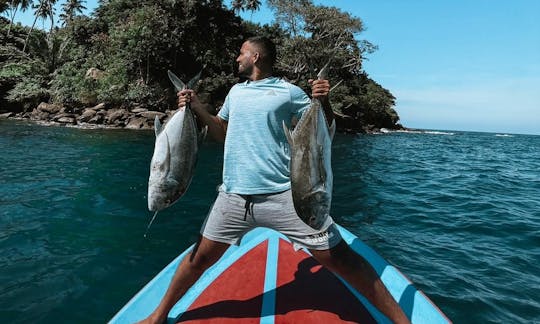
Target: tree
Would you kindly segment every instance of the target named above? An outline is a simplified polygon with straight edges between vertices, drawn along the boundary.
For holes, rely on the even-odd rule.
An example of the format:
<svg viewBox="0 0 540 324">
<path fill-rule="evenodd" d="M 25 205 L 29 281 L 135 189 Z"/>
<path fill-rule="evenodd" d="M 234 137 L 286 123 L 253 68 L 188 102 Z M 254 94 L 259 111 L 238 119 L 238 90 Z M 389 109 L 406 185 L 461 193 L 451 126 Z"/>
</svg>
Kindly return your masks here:
<svg viewBox="0 0 540 324">
<path fill-rule="evenodd" d="M 371 80 L 362 69 L 362 61 L 365 55 L 373 52 L 378 47 L 365 40 L 359 40 L 359 36 L 364 29 L 362 20 L 334 7 L 316 6 L 309 0 L 269 0 L 268 5 L 275 11 L 276 23 L 283 27 L 289 36 L 280 41 L 275 39 L 279 45 L 278 50 L 280 54 L 276 65 L 277 71 L 302 87 L 308 90 L 307 80 L 314 77 L 319 69 L 327 63 L 330 63 L 330 81 L 337 85 L 332 94 L 334 111 L 337 115 L 338 127 L 360 131 L 373 127 L 386 127 L 391 128 L 400 119 L 392 108 L 395 103 L 395 99 L 390 92 Z"/>
<path fill-rule="evenodd" d="M 51 23 L 50 34 L 52 32 L 54 25 L 54 5 L 56 2 L 56 0 L 39 0 L 38 4 L 33 6 L 34 10 L 35 8 L 34 17 L 35 17 L 29 32 L 25 40 L 23 48 L 23 53 L 27 46 L 28 40 L 33 31 L 38 18 L 46 19 L 50 17 Z"/>
<path fill-rule="evenodd" d="M 11 12 L 10 17 L 10 21 L 8 29 L 7 36 L 11 35 L 10 34 L 14 19 L 19 8 L 24 12 L 25 11 L 31 6 L 32 1 L 30 0 L 12 0 L 4 2 L 6 7 L 1 11 L 7 9 Z"/>
<path fill-rule="evenodd" d="M 234 0 L 230 3 L 233 9 L 237 14 L 240 10 L 241 11 L 247 10 L 252 12 L 252 14 L 259 9 L 261 5 L 261 1 L 257 0 Z"/>
<path fill-rule="evenodd" d="M 60 15 L 60 19 L 63 21 L 62 26 L 66 26 L 70 25 L 74 18 L 77 14 L 82 14 L 83 10 L 87 8 L 82 4 L 87 1 L 81 0 L 68 0 L 63 4 L 62 8 L 62 12 Z"/>
</svg>

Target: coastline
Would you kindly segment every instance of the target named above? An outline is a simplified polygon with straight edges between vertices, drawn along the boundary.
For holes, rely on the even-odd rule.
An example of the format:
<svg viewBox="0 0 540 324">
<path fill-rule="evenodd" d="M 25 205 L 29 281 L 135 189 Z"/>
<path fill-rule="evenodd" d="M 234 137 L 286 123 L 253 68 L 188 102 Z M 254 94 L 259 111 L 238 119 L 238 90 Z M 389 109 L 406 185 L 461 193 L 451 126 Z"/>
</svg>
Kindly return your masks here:
<svg viewBox="0 0 540 324">
<path fill-rule="evenodd" d="M 59 105 L 42 102 L 31 111 L 15 112 L 0 108 L 0 119 L 8 119 L 29 121 L 40 125 L 51 126 L 69 127 L 85 129 L 120 129 L 143 130 L 152 130 L 154 127 L 154 123 L 156 116 L 163 125 L 176 111 L 168 109 L 163 112 L 140 107 L 128 108 L 123 108 L 109 107 L 103 102 L 92 107 L 78 108 L 72 108 Z M 337 113 L 335 117 L 337 125 L 337 131 L 350 134 L 384 134 L 397 131 L 402 131 L 406 132 L 414 130 L 404 127 L 400 124 L 396 124 L 394 128 L 389 128 L 379 127 L 369 124 L 358 127 L 354 121 L 348 116 Z"/>
<path fill-rule="evenodd" d="M 14 112 L 0 110 L 0 119 L 8 119 L 29 121 L 40 125 L 53 126 L 61 126 L 85 129 L 118 129 L 151 130 L 154 126 L 154 121 L 156 117 L 163 123 L 167 121 L 176 111 L 171 110 L 161 111 L 156 111 L 138 107 L 133 109 L 119 108 L 109 108 L 102 103 L 92 107 L 82 108 L 69 108 L 54 104 L 50 104 L 42 102 L 35 108 L 31 111 L 21 112 L 16 113 Z"/>
</svg>

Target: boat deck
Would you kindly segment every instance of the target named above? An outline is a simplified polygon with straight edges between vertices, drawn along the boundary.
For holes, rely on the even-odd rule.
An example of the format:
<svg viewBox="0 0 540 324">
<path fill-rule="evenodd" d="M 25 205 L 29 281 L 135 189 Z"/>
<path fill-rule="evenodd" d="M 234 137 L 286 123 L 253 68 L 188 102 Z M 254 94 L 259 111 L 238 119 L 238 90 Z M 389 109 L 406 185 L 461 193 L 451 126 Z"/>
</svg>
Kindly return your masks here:
<svg viewBox="0 0 540 324">
<path fill-rule="evenodd" d="M 169 314 L 169 323 L 373 323 L 390 323 L 388 319 L 377 310 L 360 294 L 338 277 L 324 268 L 304 250 L 295 251 L 292 244 L 280 233 L 264 228 L 257 228 L 246 235 L 239 246 L 231 246 L 220 261 L 207 271 L 173 308 Z M 351 233 L 340 227 L 342 235 L 349 245 L 371 263 L 393 296 L 414 323 L 446 323 L 450 322 L 438 308 L 402 274 Z M 131 323 L 146 317 L 158 304 L 165 292 L 178 264 L 188 253 L 189 249 L 170 264 L 149 283 L 112 319 L 109 323 Z"/>
</svg>

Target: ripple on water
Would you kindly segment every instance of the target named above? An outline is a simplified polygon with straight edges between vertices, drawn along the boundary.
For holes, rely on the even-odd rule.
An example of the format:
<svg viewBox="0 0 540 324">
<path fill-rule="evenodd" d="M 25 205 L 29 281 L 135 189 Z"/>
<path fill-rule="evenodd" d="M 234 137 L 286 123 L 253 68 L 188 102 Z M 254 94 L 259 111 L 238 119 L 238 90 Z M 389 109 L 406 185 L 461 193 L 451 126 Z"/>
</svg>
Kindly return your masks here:
<svg viewBox="0 0 540 324">
<path fill-rule="evenodd" d="M 490 134 L 456 132 L 453 136 L 437 134 L 386 134 L 382 136 L 335 136 L 333 151 L 334 188 L 332 214 L 337 221 L 352 231 L 410 278 L 422 290 L 456 323 L 525 323 L 540 322 L 540 267 L 540 136 L 497 137 Z M 151 215 L 146 209 L 146 186 L 154 136 L 151 132 L 80 130 L 7 123 L 0 121 L 0 146 L 9 148 L 8 154 L 0 154 L 0 165 L 17 166 L 0 169 L 0 317 L 7 322 L 54 322 L 60 318 L 66 322 L 105 322 L 174 257 L 197 239 L 199 228 L 215 195 L 215 188 L 220 179 L 222 147 L 207 142 L 202 149 L 196 174 L 188 192 L 177 204 L 159 214 L 147 240 L 142 236 Z"/>
</svg>

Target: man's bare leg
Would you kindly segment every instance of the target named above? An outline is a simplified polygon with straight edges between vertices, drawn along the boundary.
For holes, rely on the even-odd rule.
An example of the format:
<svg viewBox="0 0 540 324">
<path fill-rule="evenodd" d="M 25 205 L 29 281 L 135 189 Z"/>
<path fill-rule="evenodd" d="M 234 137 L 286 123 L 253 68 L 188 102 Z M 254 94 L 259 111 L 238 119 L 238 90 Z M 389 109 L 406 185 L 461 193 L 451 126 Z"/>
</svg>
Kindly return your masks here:
<svg viewBox="0 0 540 324">
<path fill-rule="evenodd" d="M 373 268 L 364 258 L 357 254 L 342 240 L 338 245 L 331 249 L 327 250 L 310 250 L 315 259 L 324 266 L 340 276 L 361 293 L 380 311 L 395 323 L 410 323 L 410 321 L 388 291 Z"/>
<path fill-rule="evenodd" d="M 170 310 L 185 293 L 201 276 L 206 270 L 219 260 L 230 245 L 225 243 L 216 242 L 202 237 L 202 239 L 192 252 L 183 259 L 179 265 L 173 277 L 165 295 L 159 305 L 149 317 L 138 323 L 164 323 Z"/>
</svg>

